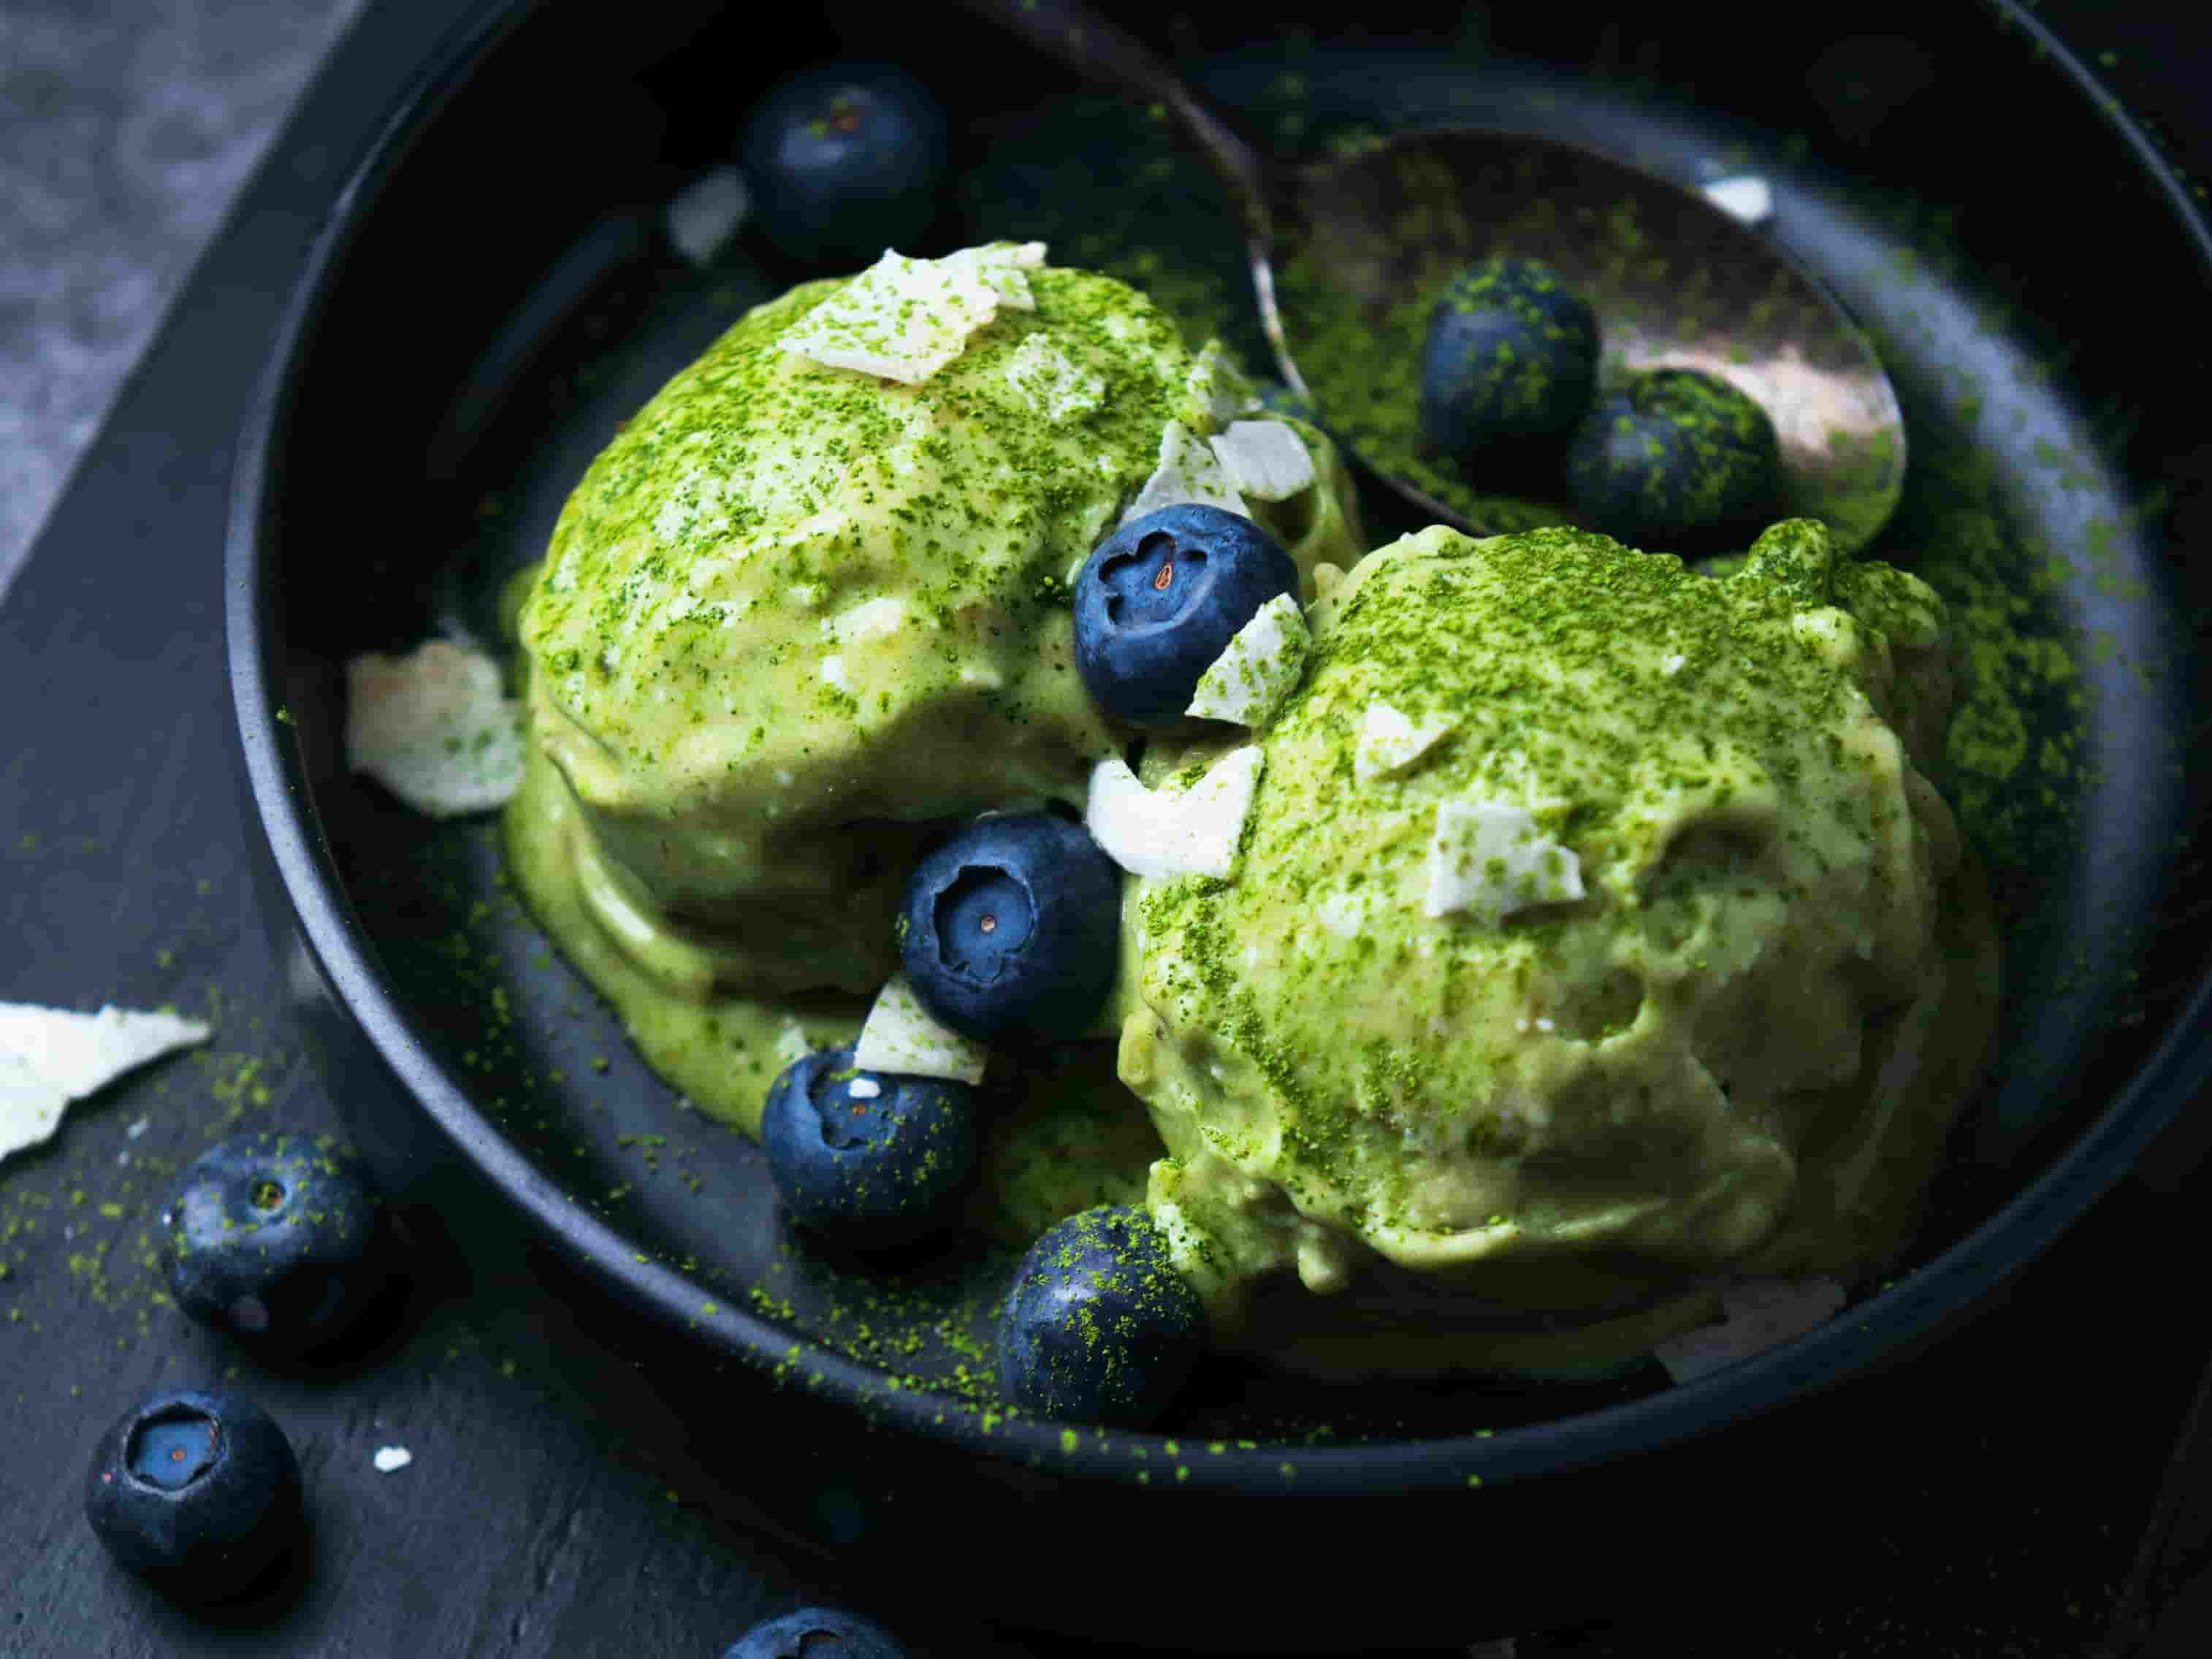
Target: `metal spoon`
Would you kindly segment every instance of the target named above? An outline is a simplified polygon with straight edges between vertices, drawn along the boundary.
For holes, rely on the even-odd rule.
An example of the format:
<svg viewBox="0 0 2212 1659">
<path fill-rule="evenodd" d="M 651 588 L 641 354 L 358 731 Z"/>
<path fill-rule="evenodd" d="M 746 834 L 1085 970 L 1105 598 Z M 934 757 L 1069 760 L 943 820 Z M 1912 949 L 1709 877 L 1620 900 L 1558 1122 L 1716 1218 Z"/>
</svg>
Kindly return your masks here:
<svg viewBox="0 0 2212 1659">
<path fill-rule="evenodd" d="M 1863 546 L 1885 524 L 1902 492 L 1906 441 L 1896 394 L 1870 343 L 1823 286 L 1784 251 L 1700 194 L 1578 146 L 1524 134 L 1473 129 L 1430 129 L 1399 134 L 1358 153 L 1311 162 L 1287 162 L 1255 150 L 1144 45 L 1078 0 L 965 0 L 1060 64 L 1165 112 L 1218 176 L 1241 216 L 1261 319 L 1284 378 L 1342 437 L 1342 388 L 1309 381 L 1296 360 L 1316 345 L 1316 317 L 1327 310 L 1374 331 L 1390 311 L 1425 295 L 1452 271 L 1492 252 L 1540 258 L 1589 299 L 1600 319 L 1607 383 L 1645 367 L 1680 364 L 1722 375 L 1755 398 L 1772 419 L 1782 447 L 1782 513 L 1823 518 L 1844 549 Z M 1364 463 L 1432 519 L 1480 535 L 1504 528 L 1440 499 L 1354 431 Z"/>
</svg>

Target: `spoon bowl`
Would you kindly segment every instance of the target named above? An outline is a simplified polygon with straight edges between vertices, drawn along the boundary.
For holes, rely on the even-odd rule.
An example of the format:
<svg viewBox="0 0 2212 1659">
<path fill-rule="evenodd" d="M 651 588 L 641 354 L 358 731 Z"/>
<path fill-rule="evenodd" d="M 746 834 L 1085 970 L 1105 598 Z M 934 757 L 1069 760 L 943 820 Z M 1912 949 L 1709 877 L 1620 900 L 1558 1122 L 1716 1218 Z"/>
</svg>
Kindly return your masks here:
<svg viewBox="0 0 2212 1659">
<path fill-rule="evenodd" d="M 1215 173 L 1242 219 L 1259 317 L 1283 378 L 1371 472 L 1433 520 L 1478 536 L 1568 518 L 1555 504 L 1495 493 L 1518 481 L 1462 474 L 1458 461 L 1423 453 L 1417 424 L 1420 331 L 1435 295 L 1455 271 L 1493 253 L 1540 258 L 1589 301 L 1600 323 L 1600 395 L 1639 369 L 1680 366 L 1718 374 L 1757 401 L 1772 421 L 1780 446 L 1779 514 L 1821 518 L 1845 551 L 1864 547 L 1885 525 L 1902 494 L 1907 454 L 1901 409 L 1874 344 L 1820 282 L 1775 242 L 1702 194 L 1581 146 L 1532 135 L 1480 128 L 1433 128 L 1401 133 L 1319 161 L 1286 161 L 1255 149 L 1141 42 L 1071 0 L 968 0 L 970 7 L 1068 67 L 1162 110 Z"/>
<path fill-rule="evenodd" d="M 1577 146 L 1510 131 L 1436 129 L 1405 133 L 1347 157 L 1276 171 L 1275 237 L 1249 248 L 1262 323 L 1285 379 L 1374 471 L 1437 520 L 1479 533 L 1511 527 L 1486 514 L 1486 505 L 1449 462 L 1419 454 L 1413 395 L 1419 334 L 1436 293 L 1454 272 L 1492 254 L 1540 259 L 1590 302 L 1601 325 L 1601 394 L 1638 370 L 1667 366 L 1701 369 L 1733 383 L 1763 407 L 1776 428 L 1782 462 L 1779 512 L 1822 519 L 1846 550 L 1870 542 L 1902 494 L 1906 453 L 1899 400 L 1869 341 L 1812 275 L 1758 232 L 1701 195 Z M 1376 343 L 1407 338 L 1407 362 L 1395 376 L 1376 361 Z M 1405 394 L 1379 398 L 1365 390 L 1379 380 Z"/>
</svg>

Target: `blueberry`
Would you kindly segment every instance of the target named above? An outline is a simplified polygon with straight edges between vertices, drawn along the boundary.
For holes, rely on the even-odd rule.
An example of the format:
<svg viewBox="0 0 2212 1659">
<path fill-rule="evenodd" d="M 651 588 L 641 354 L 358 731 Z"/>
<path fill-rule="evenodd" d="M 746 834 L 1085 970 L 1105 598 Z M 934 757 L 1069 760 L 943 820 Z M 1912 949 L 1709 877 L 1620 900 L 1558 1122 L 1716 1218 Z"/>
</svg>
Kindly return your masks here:
<svg viewBox="0 0 2212 1659">
<path fill-rule="evenodd" d="M 726 1651 L 722 1659 L 906 1659 L 908 1650 L 880 1626 L 851 1613 L 832 1608 L 811 1607 L 756 1625 Z"/>
<path fill-rule="evenodd" d="M 1437 455 L 1466 459 L 1485 447 L 1511 441 L 1563 437 L 1582 417 L 1595 393 L 1599 352 L 1598 326 L 1593 307 L 1549 267 L 1534 259 L 1495 255 L 1454 275 L 1431 309 L 1423 352 L 1419 421 L 1424 443 Z"/>
<path fill-rule="evenodd" d="M 1570 500 L 1589 525 L 1625 540 L 1666 543 L 1741 526 L 1772 508 L 1779 482 L 1779 447 L 1771 421 L 1753 399 L 1719 377 L 1690 368 L 1664 368 L 1643 372 L 1593 406 L 1568 447 L 1565 475 Z"/>
<path fill-rule="evenodd" d="M 996 1329 L 996 1367 L 1000 1389 L 1013 1403 L 1036 1413 L 1068 1419 L 1141 1428 L 1158 1419 L 1192 1370 L 1206 1344 L 1205 1313 L 1195 1294 L 1172 1267 L 1164 1237 L 1142 1211 L 1106 1204 L 1064 1219 L 1042 1235 L 1020 1262 Z"/>
<path fill-rule="evenodd" d="M 946 165 L 945 116 L 933 98 L 910 74 L 891 64 L 843 59 L 814 65 L 782 78 L 754 106 L 741 133 L 738 159 L 752 191 L 754 222 L 770 244 L 794 261 L 814 267 L 872 264 L 888 246 L 912 252 L 911 243 L 932 221 Z"/>
<path fill-rule="evenodd" d="M 234 1595 L 258 1577 L 301 1528 L 301 1483 L 297 1460 L 280 1427 L 258 1405 L 230 1394 L 172 1389 L 154 1394 L 121 1417 L 99 1440 L 88 1473 L 85 1500 L 87 1518 L 100 1542 L 120 1565 L 190 1600 L 216 1601 Z"/>
<path fill-rule="evenodd" d="M 940 1229 L 954 1213 L 978 1158 L 978 1091 L 957 1081 L 863 1071 L 854 1066 L 852 1045 L 809 1054 L 789 1065 L 773 1083 L 764 1104 L 760 1133 L 773 1177 L 788 1212 L 799 1224 L 818 1229 L 852 1249 L 869 1251 L 908 1243 Z"/>
<path fill-rule="evenodd" d="M 1322 424 L 1316 410 L 1306 399 L 1281 381 L 1267 379 L 1254 381 L 1253 387 L 1255 396 L 1265 410 L 1273 414 L 1297 419 L 1316 427 Z"/>
<path fill-rule="evenodd" d="M 375 1202 L 349 1164 L 300 1134 L 254 1133 L 234 1136 L 211 1146 L 186 1168 L 170 1198 L 164 1218 L 171 1244 L 168 1281 L 179 1305 L 190 1317 L 259 1346 L 298 1353 L 311 1352 L 343 1334 L 390 1278 L 386 1238 Z"/>
<path fill-rule="evenodd" d="M 1133 726 L 1164 726 L 1182 719 L 1199 680 L 1238 631 L 1273 598 L 1296 591 L 1299 573 L 1276 539 L 1251 520 L 1212 506 L 1186 503 L 1165 507 L 1130 520 L 1094 549 L 1078 575 L 1073 616 L 1076 663 L 1093 699 L 1107 714 Z"/>
<path fill-rule="evenodd" d="M 1070 1040 L 1088 1034 L 1115 977 L 1119 951 L 1120 873 L 1085 828 L 1048 811 L 985 817 L 963 826 L 921 856 L 908 883 L 902 916 L 902 963 L 918 998 L 946 1025 L 983 1042 L 1009 1032 Z"/>
</svg>

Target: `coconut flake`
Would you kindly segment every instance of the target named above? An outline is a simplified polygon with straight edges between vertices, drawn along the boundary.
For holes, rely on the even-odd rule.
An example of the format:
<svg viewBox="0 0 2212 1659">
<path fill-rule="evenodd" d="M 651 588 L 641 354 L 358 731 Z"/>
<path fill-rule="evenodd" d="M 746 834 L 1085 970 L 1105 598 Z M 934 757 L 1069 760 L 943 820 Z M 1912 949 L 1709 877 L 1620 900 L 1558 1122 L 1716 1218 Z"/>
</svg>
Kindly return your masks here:
<svg viewBox="0 0 2212 1659">
<path fill-rule="evenodd" d="M 1209 339 L 1197 354 L 1187 375 L 1182 393 L 1174 409 L 1175 417 L 1188 426 L 1211 432 L 1219 432 L 1254 401 L 1244 377 L 1218 339 Z"/>
<path fill-rule="evenodd" d="M 142 1012 L 106 1006 L 92 1014 L 17 1003 L 0 1003 L 0 1052 L 12 1054 L 41 1076 L 79 1098 L 90 1094 L 130 1070 L 173 1050 L 205 1042 L 212 1033 L 207 1023 L 161 1011 Z"/>
<path fill-rule="evenodd" d="M 1583 896 L 1577 855 L 1540 833 L 1526 808 L 1508 802 L 1439 802 L 1429 858 L 1425 914 L 1433 918 L 1463 910 L 1492 925 L 1522 908 Z"/>
<path fill-rule="evenodd" d="M 392 1473 L 409 1466 L 413 1461 L 412 1452 L 404 1446 L 390 1445 L 378 1448 L 373 1455 L 372 1462 L 376 1471 L 382 1474 Z"/>
<path fill-rule="evenodd" d="M 961 354 L 972 334 L 994 319 L 1000 307 L 1033 311 L 1035 303 L 1024 272 L 1042 263 L 1044 246 L 998 243 L 964 249 L 939 259 L 910 259 L 888 248 L 878 262 L 805 314 L 777 340 L 779 349 L 828 368 L 850 370 L 908 384 L 920 384 Z"/>
<path fill-rule="evenodd" d="M 1010 356 L 1004 371 L 1008 382 L 1037 415 L 1053 425 L 1079 419 L 1102 406 L 1106 385 L 1101 376 L 1084 369 L 1042 334 L 1032 334 L 1024 338 Z"/>
<path fill-rule="evenodd" d="M 0 1051 L 0 1158 L 49 1139 L 58 1127 L 64 1110 L 72 1099 L 68 1091 L 38 1074 L 28 1064 L 11 1054 Z"/>
<path fill-rule="evenodd" d="M 1772 194 L 1767 180 L 1762 176 L 1748 174 L 1729 177 L 1703 185 L 1702 193 L 1711 202 L 1741 222 L 1753 228 L 1763 225 L 1773 216 Z"/>
<path fill-rule="evenodd" d="M 1656 1344 L 1653 1351 L 1674 1382 L 1686 1382 L 1799 1336 L 1840 1311 L 1847 1299 L 1843 1285 L 1832 1279 L 1746 1281 L 1721 1291 L 1724 1321 L 1694 1329 Z"/>
<path fill-rule="evenodd" d="M 735 236 L 750 210 L 750 192 L 741 173 L 732 166 L 711 168 L 678 192 L 668 202 L 663 219 L 669 242 L 682 257 L 695 266 L 709 265 Z"/>
<path fill-rule="evenodd" d="M 1185 789 L 1147 790 L 1119 757 L 1100 762 L 1091 774 L 1085 823 L 1095 839 L 1120 867 L 1141 877 L 1172 877 L 1196 874 L 1228 879 L 1233 872 L 1243 828 L 1254 799 L 1264 756 L 1256 745 L 1244 745 L 1218 758 L 1198 782 Z"/>
<path fill-rule="evenodd" d="M 1285 592 L 1267 602 L 1237 634 L 1198 681 L 1186 714 L 1259 727 L 1269 723 L 1298 684 L 1312 640 L 1295 597 Z"/>
<path fill-rule="evenodd" d="M 1407 769 L 1457 727 L 1457 721 L 1447 714 L 1433 714 L 1417 722 L 1387 702 L 1376 701 L 1363 711 L 1354 747 L 1354 772 L 1356 780 L 1364 783 Z"/>
<path fill-rule="evenodd" d="M 972 1084 L 981 1081 L 988 1053 L 983 1045 L 942 1024 L 922 1005 L 903 973 L 887 981 L 866 1018 L 855 1045 L 854 1064 L 860 1069 L 884 1073 L 943 1079 Z"/>
<path fill-rule="evenodd" d="M 1182 422 L 1170 420 L 1163 429 L 1155 470 L 1121 517 L 1121 524 L 1170 506 L 1191 503 L 1216 506 L 1243 516 L 1249 516 L 1245 501 L 1231 483 L 1211 445 L 1193 434 Z"/>
<path fill-rule="evenodd" d="M 1024 273 L 1043 265 L 1047 245 L 1039 240 L 1018 244 L 1000 242 L 973 246 L 956 251 L 936 263 L 953 271 L 966 275 L 991 291 L 1000 304 L 1023 310 L 1035 310 L 1035 301 Z"/>
<path fill-rule="evenodd" d="M 121 1076 L 164 1054 L 207 1041 L 212 1030 L 206 1023 L 162 1012 L 137 1012 L 108 1006 L 92 1014 L 19 1003 L 0 1003 L 0 1158 L 52 1137 L 68 1103 L 91 1095 Z"/>
<path fill-rule="evenodd" d="M 345 744 L 349 769 L 368 773 L 411 807 L 441 817 L 503 806 L 520 781 L 523 767 L 522 712 L 519 703 L 505 696 L 499 667 L 489 656 L 434 638 L 403 659 L 369 653 L 348 661 Z"/>
<path fill-rule="evenodd" d="M 1231 484 L 1247 498 L 1273 502 L 1287 499 L 1311 487 L 1316 476 L 1310 453 L 1303 440 L 1288 425 L 1275 420 L 1234 421 L 1224 432 L 1211 439 L 1211 445 Z"/>
</svg>

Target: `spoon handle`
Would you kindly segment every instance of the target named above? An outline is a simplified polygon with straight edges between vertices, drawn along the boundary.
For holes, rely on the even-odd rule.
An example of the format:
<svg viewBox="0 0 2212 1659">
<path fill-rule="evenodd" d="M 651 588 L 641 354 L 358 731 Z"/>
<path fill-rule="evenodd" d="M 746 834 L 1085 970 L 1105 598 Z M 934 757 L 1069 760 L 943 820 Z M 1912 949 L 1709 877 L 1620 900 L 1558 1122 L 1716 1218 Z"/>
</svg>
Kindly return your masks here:
<svg viewBox="0 0 2212 1659">
<path fill-rule="evenodd" d="M 1004 27 L 1064 66 L 1140 102 L 1162 105 L 1188 142 L 1195 148 L 1230 193 L 1243 221 L 1248 235 L 1265 245 L 1270 231 L 1264 161 L 1259 154 L 1200 100 L 1167 63 L 1122 28 L 1080 0 L 962 0 L 970 11 Z"/>
</svg>

